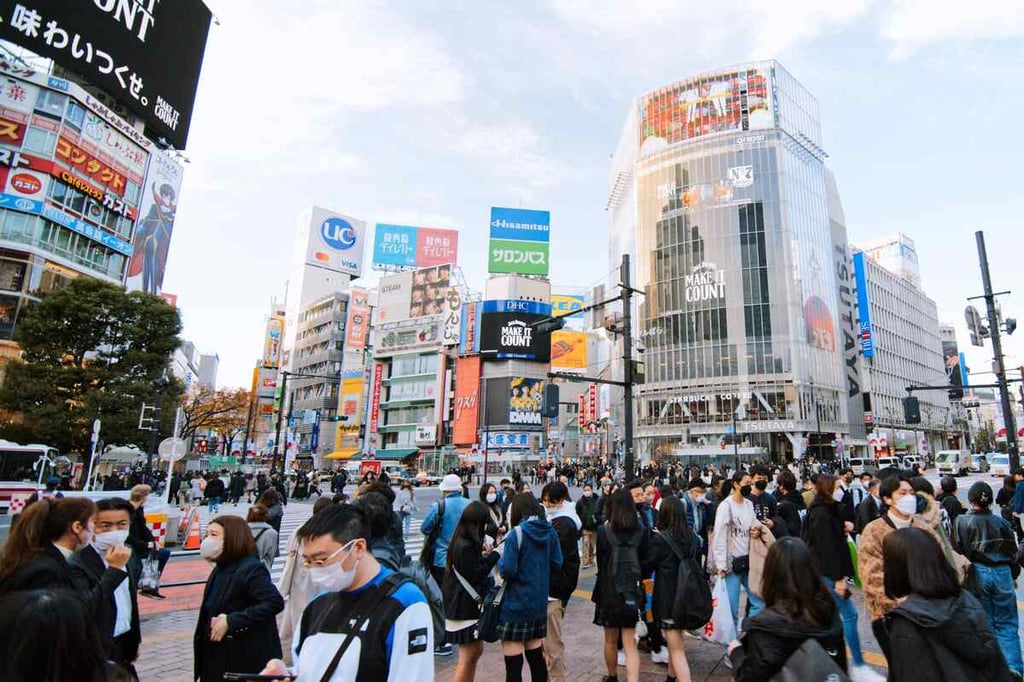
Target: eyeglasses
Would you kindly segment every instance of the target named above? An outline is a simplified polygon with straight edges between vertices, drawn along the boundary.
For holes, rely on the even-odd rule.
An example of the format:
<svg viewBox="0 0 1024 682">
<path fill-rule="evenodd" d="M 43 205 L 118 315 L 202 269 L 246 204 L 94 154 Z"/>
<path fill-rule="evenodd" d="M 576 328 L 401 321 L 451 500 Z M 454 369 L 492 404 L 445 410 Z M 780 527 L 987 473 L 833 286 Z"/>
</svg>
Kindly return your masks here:
<svg viewBox="0 0 1024 682">
<path fill-rule="evenodd" d="M 302 566 L 306 568 L 318 568 L 323 567 L 329 563 L 333 559 L 355 543 L 355 539 L 344 545 L 324 559 L 320 559 L 311 561 L 303 559 Z"/>
</svg>

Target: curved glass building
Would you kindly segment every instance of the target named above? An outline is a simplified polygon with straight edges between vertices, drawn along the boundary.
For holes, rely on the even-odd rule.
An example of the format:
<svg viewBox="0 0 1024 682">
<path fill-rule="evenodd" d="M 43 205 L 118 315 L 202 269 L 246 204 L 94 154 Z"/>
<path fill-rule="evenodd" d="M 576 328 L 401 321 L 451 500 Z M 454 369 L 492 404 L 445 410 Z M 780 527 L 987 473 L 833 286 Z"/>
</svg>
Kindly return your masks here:
<svg viewBox="0 0 1024 682">
<path fill-rule="evenodd" d="M 633 255 L 636 287 L 644 292 L 637 306 L 637 331 L 644 353 L 646 383 L 637 388 L 637 452 L 642 459 L 697 453 L 695 447 L 731 451 L 734 437 L 745 448 L 746 459 L 770 453 L 777 461 L 810 454 L 827 457 L 863 436 L 858 368 L 859 339 L 854 328 L 854 288 L 842 211 L 833 179 L 826 168 L 816 99 L 777 63 L 771 60 L 697 75 L 647 93 L 635 101 L 614 158 L 608 204 L 611 221 L 610 262 L 616 265 L 624 252 Z"/>
</svg>

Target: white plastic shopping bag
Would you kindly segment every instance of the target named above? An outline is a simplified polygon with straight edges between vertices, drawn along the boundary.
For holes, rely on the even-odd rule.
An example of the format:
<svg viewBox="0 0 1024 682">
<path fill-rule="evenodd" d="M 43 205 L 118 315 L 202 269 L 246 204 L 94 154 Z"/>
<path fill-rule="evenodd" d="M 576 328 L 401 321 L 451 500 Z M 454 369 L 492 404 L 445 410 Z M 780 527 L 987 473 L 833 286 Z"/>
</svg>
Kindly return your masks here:
<svg viewBox="0 0 1024 682">
<path fill-rule="evenodd" d="M 729 597 L 725 579 L 720 577 L 716 582 L 712 595 L 713 612 L 710 621 L 704 626 L 704 637 L 711 642 L 727 645 L 736 638 L 736 630 L 733 622 Z"/>
</svg>

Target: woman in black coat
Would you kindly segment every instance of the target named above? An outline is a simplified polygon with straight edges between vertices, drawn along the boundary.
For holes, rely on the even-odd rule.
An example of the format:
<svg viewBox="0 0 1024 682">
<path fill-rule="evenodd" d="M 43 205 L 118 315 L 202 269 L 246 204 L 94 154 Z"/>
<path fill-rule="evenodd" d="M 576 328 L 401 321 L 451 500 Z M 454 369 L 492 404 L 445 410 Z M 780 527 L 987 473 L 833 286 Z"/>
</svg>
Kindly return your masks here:
<svg viewBox="0 0 1024 682">
<path fill-rule="evenodd" d="M 886 536 L 883 543 L 884 579 L 885 593 L 889 598 L 905 600 L 886 615 L 885 622 L 890 642 L 888 655 L 890 679 L 920 682 L 1008 682 L 1013 678 L 993 632 L 986 611 L 970 592 L 961 588 L 955 572 L 935 537 L 920 528 L 897 529 Z"/>
<path fill-rule="evenodd" d="M 865 666 L 858 630 L 858 615 L 846 580 L 855 574 L 845 533 L 850 532 L 852 524 L 843 521 L 841 505 L 837 500 L 836 479 L 828 474 L 820 474 L 815 482 L 816 494 L 809 507 L 803 530 L 803 538 L 825 581 L 839 610 L 843 623 L 845 638 L 851 653 L 853 666 Z"/>
<path fill-rule="evenodd" d="M 733 665 L 735 682 L 762 682 L 770 679 L 783 668 L 790 657 L 807 639 L 815 639 L 841 670 L 846 671 L 846 658 L 843 629 L 838 610 L 804 542 L 798 538 L 784 537 L 774 543 L 768 553 L 765 565 L 762 585 L 765 608 L 757 615 L 747 620 L 744 633 L 739 642 L 729 645 L 729 655 Z M 814 679 L 826 679 L 828 671 L 815 671 L 823 673 Z"/>
<path fill-rule="evenodd" d="M 501 556 L 497 551 L 484 551 L 484 539 L 485 527 L 491 523 L 490 511 L 484 502 L 474 501 L 466 507 L 453 534 L 447 556 L 448 563 L 442 587 L 446 624 L 446 643 L 459 646 L 459 656 L 454 677 L 455 682 L 472 681 L 484 646 L 477 636 L 477 626 L 480 616 L 480 606 L 478 600 L 472 596 L 463 584 L 463 579 L 475 592 L 480 599 L 486 594 L 491 582 L 489 575 Z"/>
<path fill-rule="evenodd" d="M 200 556 L 216 564 L 207 582 L 194 636 L 194 677 L 203 682 L 218 682 L 225 672 L 254 672 L 267 657 L 281 657 L 281 647 L 275 617 L 284 607 L 283 599 L 271 580 L 268 570 L 255 555 L 255 545 L 251 531 L 243 518 L 234 516 L 220 516 L 210 522 L 207 536 L 200 546 Z"/>
<path fill-rule="evenodd" d="M 655 574 L 652 607 L 654 618 L 658 621 L 666 639 L 669 654 L 668 678 L 690 679 L 689 666 L 685 655 L 683 626 L 672 619 L 681 562 L 680 555 L 686 560 L 696 560 L 692 565 L 704 576 L 699 566 L 701 546 L 689 526 L 685 507 L 679 497 L 669 496 L 661 499 L 655 534 L 651 535 L 648 555 L 642 566 L 643 575 Z"/>
</svg>

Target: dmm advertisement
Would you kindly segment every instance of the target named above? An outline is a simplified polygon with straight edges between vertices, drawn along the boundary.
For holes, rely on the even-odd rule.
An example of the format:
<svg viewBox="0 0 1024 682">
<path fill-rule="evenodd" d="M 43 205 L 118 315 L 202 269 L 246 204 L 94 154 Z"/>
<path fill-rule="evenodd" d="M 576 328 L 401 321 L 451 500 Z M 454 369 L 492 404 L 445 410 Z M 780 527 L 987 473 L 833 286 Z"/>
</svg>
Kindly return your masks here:
<svg viewBox="0 0 1024 682">
<path fill-rule="evenodd" d="M 549 361 L 551 353 L 550 335 L 538 335 L 531 325 L 551 315 L 551 304 L 532 301 L 514 300 L 493 300 L 482 302 L 480 342 L 481 353 L 492 353 L 498 358 L 524 359 L 545 362 Z"/>
<path fill-rule="evenodd" d="M 457 263 L 458 245 L 458 231 L 452 230 L 377 223 L 375 233 L 372 263 L 375 266 L 423 267 Z"/>
<path fill-rule="evenodd" d="M 175 149 L 185 148 L 212 13 L 201 0 L 181 0 L 158 2 L 142 0 L 18 0 L 0 0 L 0 36 L 54 61 L 93 82 L 144 119 L 151 138 L 164 137 Z"/>
<path fill-rule="evenodd" d="M 542 421 L 541 411 L 543 402 L 544 380 L 519 377 L 512 377 L 510 383 L 509 412 L 509 425 L 542 426 Z"/>
<path fill-rule="evenodd" d="M 478 442 L 477 428 L 479 420 L 479 395 L 481 364 L 481 359 L 477 357 L 461 357 L 456 360 L 456 370 L 453 429 L 452 433 L 453 443 L 459 445 L 470 445 Z"/>
</svg>

